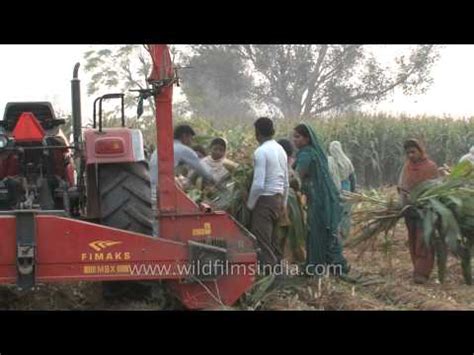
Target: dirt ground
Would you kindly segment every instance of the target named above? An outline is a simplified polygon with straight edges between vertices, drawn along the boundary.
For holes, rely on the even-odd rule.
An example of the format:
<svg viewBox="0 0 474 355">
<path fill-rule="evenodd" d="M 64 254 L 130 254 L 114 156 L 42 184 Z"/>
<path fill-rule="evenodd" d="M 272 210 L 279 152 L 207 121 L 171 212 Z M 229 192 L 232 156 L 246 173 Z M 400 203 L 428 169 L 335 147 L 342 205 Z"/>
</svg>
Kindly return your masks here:
<svg viewBox="0 0 474 355">
<path fill-rule="evenodd" d="M 345 254 L 351 265 L 358 282 L 354 283 L 328 278 L 318 281 L 305 281 L 303 285 L 297 286 L 293 292 L 283 288 L 270 293 L 262 302 L 261 308 L 270 310 L 293 309 L 339 310 L 469 310 L 474 309 L 474 286 L 468 286 L 464 284 L 461 271 L 460 261 L 452 256 L 449 257 L 447 275 L 444 284 L 440 284 L 437 279 L 437 270 L 436 266 L 428 284 L 422 285 L 414 284 L 412 280 L 412 266 L 406 243 L 406 232 L 404 226 L 399 226 L 397 230 L 391 246 L 387 249 L 380 240 L 372 245 L 361 255 L 360 249 L 354 250 L 346 249 Z"/>
<path fill-rule="evenodd" d="M 312 279 L 296 277 L 277 285 L 273 284 L 257 299 L 250 302 L 248 296 L 231 309 L 248 310 L 469 310 L 474 309 L 474 286 L 467 286 L 463 282 L 459 260 L 449 256 L 448 271 L 445 283 L 441 285 L 437 280 L 436 268 L 429 283 L 425 285 L 415 285 L 411 279 L 412 267 L 406 245 L 406 236 L 404 227 L 400 226 L 389 249 L 380 241 L 371 246 L 360 257 L 360 250 L 345 249 L 345 254 L 352 266 L 351 274 L 356 282 L 343 281 L 335 278 Z M 97 283 L 80 283 L 67 285 L 43 285 L 39 290 L 21 294 L 12 287 L 0 286 L 0 309 L 5 310 L 145 310 L 178 309 L 182 308 L 172 300 L 159 287 L 146 299 L 119 301 L 112 303 L 103 301 L 101 293 L 101 285 Z"/>
</svg>

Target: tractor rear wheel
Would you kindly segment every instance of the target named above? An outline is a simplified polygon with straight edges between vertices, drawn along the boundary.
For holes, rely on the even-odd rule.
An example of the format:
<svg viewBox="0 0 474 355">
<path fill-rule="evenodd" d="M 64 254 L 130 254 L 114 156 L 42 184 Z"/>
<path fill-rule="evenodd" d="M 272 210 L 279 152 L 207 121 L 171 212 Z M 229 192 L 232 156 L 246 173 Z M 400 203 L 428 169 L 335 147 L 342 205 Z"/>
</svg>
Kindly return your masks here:
<svg viewBox="0 0 474 355">
<path fill-rule="evenodd" d="M 151 190 L 148 163 L 133 163 L 131 164 L 117 164 L 103 165 L 99 167 L 99 185 L 100 207 L 102 218 L 100 223 L 116 228 L 137 232 L 151 236 L 153 232 L 153 220 L 154 216 L 151 199 Z M 180 305 L 161 281 L 113 281 L 103 283 L 103 297 L 106 302 L 111 303 L 130 300 L 141 300 L 151 304 L 158 309 L 180 309 Z"/>
<path fill-rule="evenodd" d="M 148 235 L 152 235 L 153 223 L 153 218 L 151 200 L 151 191 L 148 167 L 147 163 L 132 163 L 128 164 L 104 164 L 99 167 L 99 174 L 101 223 L 105 225 L 121 229 L 128 230 Z"/>
<path fill-rule="evenodd" d="M 153 218 L 151 200 L 151 192 L 148 165 L 144 163 L 104 164 L 99 167 L 99 187 L 101 224 L 116 228 L 145 234 L 152 235 Z M 103 299 L 108 302 L 126 299 L 143 299 L 151 297 L 153 284 L 149 282 L 112 281 L 103 283 Z"/>
</svg>

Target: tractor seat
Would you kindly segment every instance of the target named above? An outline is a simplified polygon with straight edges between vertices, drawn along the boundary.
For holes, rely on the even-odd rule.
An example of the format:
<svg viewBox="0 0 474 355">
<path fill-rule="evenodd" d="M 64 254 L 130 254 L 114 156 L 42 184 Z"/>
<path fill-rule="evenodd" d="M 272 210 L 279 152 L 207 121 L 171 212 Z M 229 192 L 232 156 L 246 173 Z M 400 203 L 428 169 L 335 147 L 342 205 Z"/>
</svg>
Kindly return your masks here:
<svg viewBox="0 0 474 355">
<path fill-rule="evenodd" d="M 0 126 L 4 128 L 7 131 L 12 131 L 17 123 L 18 119 L 22 113 L 27 112 L 33 113 L 40 123 L 44 130 L 48 130 L 65 123 L 65 119 L 56 119 L 54 111 L 50 102 L 11 102 L 6 105 L 3 118 L 0 122 Z"/>
</svg>

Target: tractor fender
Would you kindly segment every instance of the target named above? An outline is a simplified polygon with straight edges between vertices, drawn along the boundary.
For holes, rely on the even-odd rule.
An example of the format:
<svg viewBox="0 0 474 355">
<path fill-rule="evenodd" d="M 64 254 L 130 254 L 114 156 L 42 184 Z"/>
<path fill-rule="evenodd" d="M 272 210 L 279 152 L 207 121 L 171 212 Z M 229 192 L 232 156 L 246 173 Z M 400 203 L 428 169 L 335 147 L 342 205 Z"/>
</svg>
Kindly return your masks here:
<svg viewBox="0 0 474 355">
<path fill-rule="evenodd" d="M 119 128 L 107 128 L 100 131 L 93 129 L 89 129 L 84 132 L 85 161 L 86 165 L 110 163 L 130 163 L 146 161 L 144 150 L 143 135 L 139 129 Z M 106 147 L 111 147 L 110 149 Z"/>
</svg>

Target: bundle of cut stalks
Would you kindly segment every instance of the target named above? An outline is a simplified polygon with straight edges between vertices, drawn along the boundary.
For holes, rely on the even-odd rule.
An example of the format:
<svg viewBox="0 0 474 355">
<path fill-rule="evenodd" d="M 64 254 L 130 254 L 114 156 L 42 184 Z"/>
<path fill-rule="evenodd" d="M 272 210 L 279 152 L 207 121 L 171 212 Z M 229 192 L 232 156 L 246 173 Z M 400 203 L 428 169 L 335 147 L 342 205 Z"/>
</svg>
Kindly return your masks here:
<svg viewBox="0 0 474 355">
<path fill-rule="evenodd" d="M 470 251 L 474 241 L 474 165 L 468 162 L 464 162 L 455 166 L 449 175 L 438 179 L 425 182 L 414 188 L 409 195 L 408 202 L 402 206 L 395 190 L 385 194 L 381 194 L 373 191 L 369 193 L 345 193 L 344 199 L 358 207 L 353 214 L 353 224 L 361 230 L 360 235 L 348 241 L 345 245 L 352 247 L 383 234 L 387 236 L 390 231 L 394 229 L 401 218 L 408 216 L 418 219 L 423 227 L 424 242 L 428 245 L 434 245 L 443 265 L 437 264 L 441 270 L 440 280 L 443 280 L 446 260 L 446 255 L 442 252 L 445 243 L 452 251 L 462 257 L 466 282 L 470 283 Z"/>
</svg>

